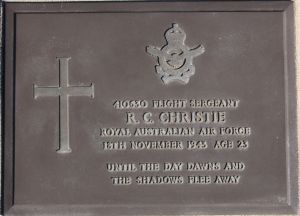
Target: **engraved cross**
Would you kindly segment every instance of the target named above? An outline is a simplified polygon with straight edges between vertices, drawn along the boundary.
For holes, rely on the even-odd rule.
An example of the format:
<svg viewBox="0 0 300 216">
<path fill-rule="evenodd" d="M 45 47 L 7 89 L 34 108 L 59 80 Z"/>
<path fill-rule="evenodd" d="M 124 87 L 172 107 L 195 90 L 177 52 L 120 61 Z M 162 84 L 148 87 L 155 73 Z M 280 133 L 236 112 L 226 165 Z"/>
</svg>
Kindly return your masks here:
<svg viewBox="0 0 300 216">
<path fill-rule="evenodd" d="M 94 97 L 94 84 L 92 83 L 88 86 L 70 86 L 68 77 L 69 67 L 68 69 L 70 57 L 60 57 L 62 58 L 57 58 L 59 63 L 59 86 L 38 86 L 34 84 L 34 98 L 43 97 L 55 96 L 59 97 L 59 147 L 56 153 L 69 153 L 72 151 L 70 147 L 69 138 L 69 96 L 85 96 Z"/>
</svg>

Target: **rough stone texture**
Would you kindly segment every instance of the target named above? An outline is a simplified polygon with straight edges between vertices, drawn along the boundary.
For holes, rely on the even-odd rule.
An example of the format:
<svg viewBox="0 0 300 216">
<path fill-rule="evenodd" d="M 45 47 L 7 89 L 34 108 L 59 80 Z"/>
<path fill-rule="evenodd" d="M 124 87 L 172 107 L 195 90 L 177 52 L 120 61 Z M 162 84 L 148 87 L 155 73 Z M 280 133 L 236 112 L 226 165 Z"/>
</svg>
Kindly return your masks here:
<svg viewBox="0 0 300 216">
<path fill-rule="evenodd" d="M 300 152 L 299 148 L 300 148 L 299 142 L 300 144 L 300 135 L 299 137 L 300 129 L 299 125 L 300 121 L 300 117 L 299 119 L 300 113 L 300 101 L 299 103 L 300 97 L 300 0 L 295 0 L 295 30 L 296 28 L 295 34 L 296 44 L 295 42 L 296 48 L 296 69 L 297 89 L 297 121 L 298 141 L 298 156 Z M 298 184 L 300 187 L 299 173 L 299 169 L 298 172 Z M 298 189 L 298 191 L 298 198 L 300 194 Z M 299 160 L 298 158 L 298 163 L 300 166 Z"/>
<path fill-rule="evenodd" d="M 300 0 L 295 0 L 295 26 L 296 32 L 295 30 L 296 42 L 296 67 L 297 83 L 297 87 L 298 111 L 298 124 L 299 126 L 300 105 L 299 101 L 300 87 L 300 49 Z M 298 125 L 298 134 L 300 131 L 300 129 Z M 299 135 L 298 138 L 298 144 L 300 140 L 300 139 Z"/>
</svg>

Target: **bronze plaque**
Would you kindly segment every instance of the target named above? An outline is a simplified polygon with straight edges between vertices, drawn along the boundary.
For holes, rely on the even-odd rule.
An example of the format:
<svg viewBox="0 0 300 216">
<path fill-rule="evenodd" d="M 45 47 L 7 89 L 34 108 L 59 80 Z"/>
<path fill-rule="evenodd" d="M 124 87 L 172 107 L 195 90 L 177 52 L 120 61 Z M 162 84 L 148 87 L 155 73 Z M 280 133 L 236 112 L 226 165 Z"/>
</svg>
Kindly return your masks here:
<svg viewBox="0 0 300 216">
<path fill-rule="evenodd" d="M 3 153 L 2 210 L 5 215 L 168 215 L 233 214 L 272 214 L 295 213 L 297 209 L 297 184 L 296 109 L 293 39 L 293 5 L 290 1 L 246 2 L 106 2 L 84 3 L 4 3 L 4 41 L 3 122 Z"/>
</svg>

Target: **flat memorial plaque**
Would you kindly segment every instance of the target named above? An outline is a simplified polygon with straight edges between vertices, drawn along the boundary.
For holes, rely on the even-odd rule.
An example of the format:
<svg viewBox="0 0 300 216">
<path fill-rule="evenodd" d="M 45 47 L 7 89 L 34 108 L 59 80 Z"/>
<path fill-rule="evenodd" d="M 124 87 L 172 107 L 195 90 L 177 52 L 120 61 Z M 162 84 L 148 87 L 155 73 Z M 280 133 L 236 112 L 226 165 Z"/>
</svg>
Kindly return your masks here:
<svg viewBox="0 0 300 216">
<path fill-rule="evenodd" d="M 4 3 L 5 25 L 4 109 L 3 182 L 3 211 L 5 215 L 163 215 L 238 214 L 288 214 L 297 212 L 297 166 L 295 95 L 295 78 L 293 48 L 293 28 L 292 3 L 287 1 L 250 2 L 106 2 L 84 3 Z"/>
</svg>

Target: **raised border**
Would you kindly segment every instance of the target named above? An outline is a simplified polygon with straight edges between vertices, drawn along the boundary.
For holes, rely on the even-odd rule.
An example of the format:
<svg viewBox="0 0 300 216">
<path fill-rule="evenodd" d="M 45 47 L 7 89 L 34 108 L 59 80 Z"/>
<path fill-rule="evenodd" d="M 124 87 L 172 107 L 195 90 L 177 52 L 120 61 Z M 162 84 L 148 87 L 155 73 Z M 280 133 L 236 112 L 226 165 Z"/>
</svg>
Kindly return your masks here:
<svg viewBox="0 0 300 216">
<path fill-rule="evenodd" d="M 295 214 L 298 208 L 297 163 L 296 97 L 296 86 L 294 56 L 294 42 L 293 3 L 288 1 L 265 1 L 255 2 L 251 1 L 227 2 L 208 1 L 198 2 L 171 2 L 167 1 L 161 2 L 149 2 L 128 1 L 124 2 L 87 2 L 83 3 L 79 2 L 73 3 L 59 2 L 61 3 L 3 3 L 4 10 L 2 39 L 3 47 L 3 55 L 2 62 L 3 76 L 1 88 L 2 92 L 1 108 L 2 162 L 1 194 L 3 199 L 1 205 L 3 214 L 8 215 L 40 215 L 44 214 L 51 215 L 134 215 L 156 215 L 160 214 L 175 215 L 223 214 Z M 114 205 L 109 206 L 101 205 L 51 205 L 47 206 L 23 205 L 14 205 L 14 187 L 12 179 L 14 178 L 14 106 L 15 40 L 15 20 L 17 14 L 22 13 L 95 13 L 100 12 L 113 13 L 117 12 L 126 13 L 153 12 L 208 12 L 206 11 L 223 12 L 244 12 L 248 11 L 271 12 L 282 12 L 283 16 L 283 41 L 285 64 L 284 78 L 285 76 L 286 132 L 287 137 L 286 139 L 288 192 L 288 199 L 286 204 L 278 205 L 251 205 L 247 204 L 235 205 L 189 205 L 181 206 L 177 205 L 151 206 L 132 205 L 128 206 Z M 6 71 L 13 71 L 13 73 L 7 75 Z M 77 8 L 80 3 L 80 10 Z"/>
</svg>

